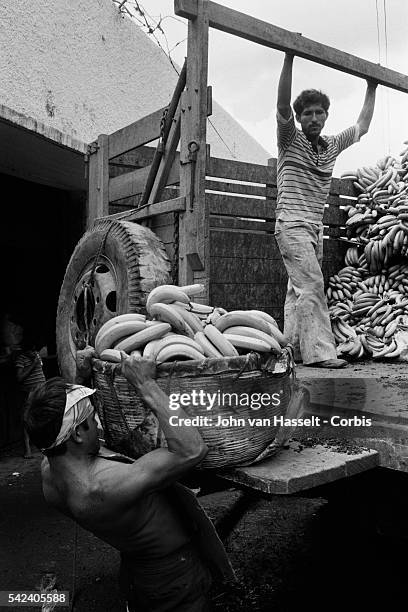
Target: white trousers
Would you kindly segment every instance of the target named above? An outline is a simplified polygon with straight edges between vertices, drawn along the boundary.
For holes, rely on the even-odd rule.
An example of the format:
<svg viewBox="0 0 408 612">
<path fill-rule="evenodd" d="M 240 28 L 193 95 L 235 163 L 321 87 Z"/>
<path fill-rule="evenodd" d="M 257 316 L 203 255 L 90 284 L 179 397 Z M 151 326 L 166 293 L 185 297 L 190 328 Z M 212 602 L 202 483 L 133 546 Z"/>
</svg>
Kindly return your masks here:
<svg viewBox="0 0 408 612">
<path fill-rule="evenodd" d="M 332 333 L 331 326 L 324 289 L 324 282 L 321 267 L 323 255 L 323 226 L 305 222 L 290 222 L 276 221 L 275 236 L 288 276 L 288 282 L 284 313 L 284 333 L 289 342 L 294 346 L 296 359 L 300 356 L 304 364 L 308 364 L 336 358 L 335 340 Z"/>
</svg>

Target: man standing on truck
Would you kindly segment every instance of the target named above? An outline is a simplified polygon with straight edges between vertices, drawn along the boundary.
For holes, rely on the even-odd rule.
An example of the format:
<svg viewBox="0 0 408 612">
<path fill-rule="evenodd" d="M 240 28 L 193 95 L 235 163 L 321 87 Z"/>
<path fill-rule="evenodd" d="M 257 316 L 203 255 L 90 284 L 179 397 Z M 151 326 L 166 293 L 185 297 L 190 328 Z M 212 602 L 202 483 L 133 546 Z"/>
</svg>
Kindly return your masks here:
<svg viewBox="0 0 408 612">
<path fill-rule="evenodd" d="M 285 318 L 284 329 L 287 340 L 295 347 L 295 360 L 303 360 L 304 365 L 327 368 L 339 368 L 348 365 L 346 361 L 337 357 L 324 290 L 324 282 L 321 267 L 323 252 L 323 213 L 330 187 L 332 172 L 337 156 L 344 150 L 359 140 L 368 130 L 373 115 L 377 83 L 368 81 L 364 104 L 356 124 L 335 136 L 320 136 L 328 115 L 330 102 L 328 97 L 320 91 L 313 89 L 303 91 L 294 102 L 293 107 L 301 129 L 296 129 L 291 103 L 293 55 L 286 53 L 278 88 L 277 117 L 278 149 L 277 181 L 278 187 L 275 236 L 289 277 L 285 305 Z"/>
<path fill-rule="evenodd" d="M 92 401 L 94 390 L 80 385 L 71 385 L 60 379 L 50 379 L 33 393 L 25 420 L 31 439 L 45 454 L 42 466 L 43 491 L 46 501 L 101 539 L 121 551 L 121 579 L 128 604 L 128 610 L 154 612 L 158 611 L 203 612 L 208 609 L 208 592 L 211 582 L 210 566 L 228 577 L 234 576 L 221 543 L 211 523 L 191 491 L 175 483 L 179 478 L 203 459 L 208 450 L 196 428 L 182 425 L 182 419 L 187 416 L 181 408 L 170 410 L 168 397 L 155 382 L 155 365 L 152 361 L 123 355 L 121 370 L 128 382 L 136 388 L 147 405 L 157 417 L 169 448 L 158 448 L 135 460 L 100 449 L 97 421 Z M 168 417 L 176 415 L 181 426 L 171 428 Z"/>
</svg>

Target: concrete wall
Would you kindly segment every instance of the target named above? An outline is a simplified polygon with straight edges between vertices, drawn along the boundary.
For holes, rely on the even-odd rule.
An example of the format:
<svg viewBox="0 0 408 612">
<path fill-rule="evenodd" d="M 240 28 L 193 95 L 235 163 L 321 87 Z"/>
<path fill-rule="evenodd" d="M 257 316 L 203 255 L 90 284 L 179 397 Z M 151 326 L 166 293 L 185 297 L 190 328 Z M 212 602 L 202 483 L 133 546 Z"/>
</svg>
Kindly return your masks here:
<svg viewBox="0 0 408 612">
<path fill-rule="evenodd" d="M 110 133 L 167 104 L 178 77 L 164 54 L 132 21 L 121 15 L 111 0 L 3 0 L 0 4 L 0 51 L 2 59 L 0 70 L 0 104 L 39 122 L 38 131 L 44 132 L 44 126 L 61 131 L 75 141 L 91 142 L 101 133 Z M 212 155 L 264 163 L 269 155 L 236 121 L 215 104 L 212 120 L 233 154 L 228 149 L 210 125 L 208 140 L 212 146 Z"/>
<path fill-rule="evenodd" d="M 148 113 L 156 97 L 158 108 L 171 96 L 174 79 L 167 69 L 168 60 L 130 19 L 121 17 L 111 0 L 17 0 L 2 0 L 0 11 L 0 31 L 1 55 L 3 59 L 1 70 L 1 103 L 82 140 L 91 141 L 100 131 L 111 132 Z"/>
</svg>

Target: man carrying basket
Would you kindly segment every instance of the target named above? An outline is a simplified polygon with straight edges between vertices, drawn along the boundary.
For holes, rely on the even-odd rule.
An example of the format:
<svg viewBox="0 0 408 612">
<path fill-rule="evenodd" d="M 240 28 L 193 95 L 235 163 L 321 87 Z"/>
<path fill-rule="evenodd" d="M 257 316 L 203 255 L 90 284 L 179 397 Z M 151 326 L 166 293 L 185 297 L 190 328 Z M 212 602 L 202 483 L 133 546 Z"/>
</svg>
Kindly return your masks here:
<svg viewBox="0 0 408 612">
<path fill-rule="evenodd" d="M 170 427 L 169 416 L 187 417 L 181 408 L 169 411 L 169 399 L 155 381 L 155 365 L 152 361 L 123 355 L 121 372 L 136 389 L 157 418 L 167 441 L 168 447 L 155 449 L 135 460 L 101 449 L 98 434 L 98 418 L 92 403 L 93 390 L 80 385 L 71 385 L 58 378 L 48 380 L 33 393 L 25 421 L 30 437 L 45 455 L 42 465 L 43 490 L 46 501 L 89 531 L 121 552 L 121 581 L 128 603 L 128 610 L 159 612 L 171 611 L 202 612 L 208 609 L 208 593 L 211 583 L 211 571 L 233 579 L 234 574 L 222 545 L 211 523 L 191 491 L 175 482 L 203 459 L 208 450 L 197 429 L 191 426 Z M 87 353 L 84 360 L 82 371 L 88 369 L 91 353 Z"/>
</svg>

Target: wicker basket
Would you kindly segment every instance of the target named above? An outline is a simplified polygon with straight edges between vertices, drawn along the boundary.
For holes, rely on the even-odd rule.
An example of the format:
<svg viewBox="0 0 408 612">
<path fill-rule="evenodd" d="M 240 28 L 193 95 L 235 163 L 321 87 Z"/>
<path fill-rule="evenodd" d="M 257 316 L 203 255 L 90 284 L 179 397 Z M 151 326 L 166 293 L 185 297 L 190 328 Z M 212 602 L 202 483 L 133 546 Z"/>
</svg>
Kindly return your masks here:
<svg viewBox="0 0 408 612">
<path fill-rule="evenodd" d="M 202 361 L 183 361 L 159 365 L 157 369 L 157 383 L 166 394 L 201 392 L 215 395 L 216 401 L 209 411 L 208 404 L 183 407 L 188 416 L 212 417 L 212 425 L 201 424 L 197 427 L 210 450 L 200 467 L 205 468 L 216 468 L 252 463 L 273 441 L 280 426 L 273 423 L 275 416 L 285 416 L 291 393 L 294 367 L 291 352 L 284 349 L 280 355 L 250 353 L 244 356 L 219 359 L 206 359 Z M 104 426 L 106 441 L 110 448 L 136 457 L 161 443 L 156 419 L 144 404 L 137 392 L 120 373 L 120 365 L 95 359 L 93 365 L 94 380 L 100 401 L 99 413 Z M 267 394 L 273 401 L 261 407 L 254 399 L 261 397 L 255 394 Z M 256 425 L 248 419 L 261 419 Z M 218 416 L 224 420 L 218 425 Z M 268 396 L 264 395 L 264 405 Z M 270 419 L 270 426 L 265 419 Z"/>
</svg>

